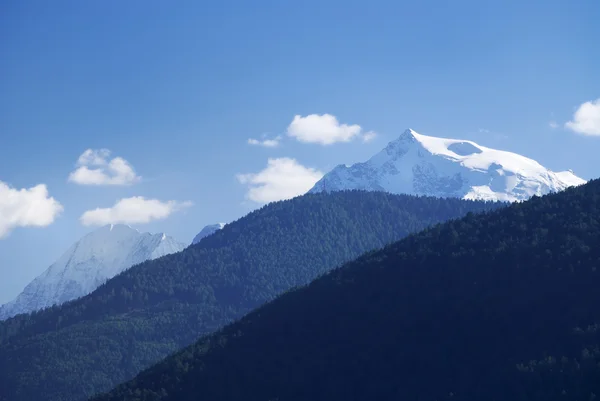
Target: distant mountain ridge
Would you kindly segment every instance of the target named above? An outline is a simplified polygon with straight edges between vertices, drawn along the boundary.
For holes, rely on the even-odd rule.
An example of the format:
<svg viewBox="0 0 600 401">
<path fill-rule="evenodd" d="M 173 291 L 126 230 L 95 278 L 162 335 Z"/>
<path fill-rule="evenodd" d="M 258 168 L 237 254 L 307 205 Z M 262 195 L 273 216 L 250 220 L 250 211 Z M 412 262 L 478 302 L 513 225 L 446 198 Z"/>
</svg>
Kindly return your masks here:
<svg viewBox="0 0 600 401">
<path fill-rule="evenodd" d="M 488 148 L 471 141 L 465 140 L 440 138 L 422 135 L 409 128 L 384 149 L 364 163 L 357 163 L 351 166 L 339 165 L 317 182 L 309 192 L 326 192 L 353 189 L 445 197 L 499 201 L 523 201 L 535 195 L 540 196 L 548 193 L 561 191 L 568 187 L 584 184 L 585 180 L 575 175 L 572 171 L 552 172 L 535 161 L 515 153 Z"/>
<path fill-rule="evenodd" d="M 0 307 L 0 321 L 18 314 L 31 312 L 78 298 L 91 292 L 106 281 L 130 267 L 139 263 L 183 250 L 185 245 L 162 233 L 156 234 L 142 233 L 128 226 L 119 224 L 104 226 L 86 235 L 73 245 L 53 264 L 43 273 L 32 281 L 14 300 Z"/>
<path fill-rule="evenodd" d="M 106 391 L 168 355 L 193 342 L 200 336 L 214 331 L 288 290 L 307 283 L 344 262 L 432 225 L 472 213 L 501 209 L 503 204 L 359 191 L 344 191 L 328 194 L 310 194 L 285 201 L 275 202 L 254 211 L 178 253 L 139 264 L 108 281 L 90 294 L 74 301 L 27 316 L 21 315 L 0 323 L 0 401 L 77 401 L 88 398 L 99 391 Z"/>
<path fill-rule="evenodd" d="M 194 238 L 191 244 L 193 245 L 199 242 L 204 238 L 222 229 L 225 225 L 225 223 L 218 223 L 216 224 L 208 225 L 203 228 Z"/>
</svg>

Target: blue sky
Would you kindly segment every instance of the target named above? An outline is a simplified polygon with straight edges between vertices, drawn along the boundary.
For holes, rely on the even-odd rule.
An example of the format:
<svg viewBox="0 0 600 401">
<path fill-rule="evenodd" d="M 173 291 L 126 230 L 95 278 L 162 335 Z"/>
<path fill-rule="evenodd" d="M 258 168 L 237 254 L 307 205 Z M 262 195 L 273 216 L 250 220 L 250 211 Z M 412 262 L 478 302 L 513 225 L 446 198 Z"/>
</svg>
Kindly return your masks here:
<svg viewBox="0 0 600 401">
<path fill-rule="evenodd" d="M 248 198 L 248 175 L 266 169 L 268 159 L 293 158 L 297 164 L 280 164 L 281 171 L 326 172 L 337 164 L 364 161 L 409 126 L 423 134 L 469 139 L 485 145 L 523 154 L 554 170 L 572 169 L 586 180 L 600 176 L 600 135 L 595 134 L 596 99 L 600 99 L 600 3 L 596 0 L 566 1 L 343 1 L 178 1 L 94 1 L 39 1 L 3 2 L 0 6 L 0 177 L 6 188 L 3 197 L 43 184 L 62 209 L 45 227 L 21 227 L 15 222 L 0 241 L 0 303 L 10 300 L 92 226 L 84 226 L 79 218 L 87 211 L 112 206 L 121 199 L 136 197 L 174 203 L 153 205 L 155 219 L 145 224 L 131 224 L 143 231 L 166 232 L 187 243 L 206 224 L 239 218 L 258 204 Z M 337 118 L 336 136 L 353 139 L 325 145 L 286 135 L 294 117 L 328 114 Z M 106 176 L 84 175 L 69 181 L 70 173 L 86 165 L 89 170 L 104 168 Z M 105 165 L 76 161 L 87 148 Z M 276 148 L 249 144 L 247 139 L 272 140 L 281 137 Z M 314 129 L 324 121 L 301 120 L 300 131 Z M 124 160 L 119 169 L 110 170 L 107 164 L 117 156 Z M 10 220 L 9 212 L 0 210 L 0 219 Z M 378 134 L 370 141 L 363 140 L 370 131 Z M 564 124 L 572 119 L 577 123 L 568 130 Z M 94 214 L 96 223 L 104 217 Z"/>
</svg>

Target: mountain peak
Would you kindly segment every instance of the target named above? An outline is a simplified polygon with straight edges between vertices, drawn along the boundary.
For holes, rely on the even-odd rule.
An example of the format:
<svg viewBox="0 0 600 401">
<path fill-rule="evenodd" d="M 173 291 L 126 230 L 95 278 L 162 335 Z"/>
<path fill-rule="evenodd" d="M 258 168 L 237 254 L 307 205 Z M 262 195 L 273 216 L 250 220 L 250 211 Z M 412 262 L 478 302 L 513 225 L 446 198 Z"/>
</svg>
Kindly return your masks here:
<svg viewBox="0 0 600 401">
<path fill-rule="evenodd" d="M 16 299 L 0 307 L 0 320 L 22 313 L 27 313 L 84 296 L 109 279 L 134 265 L 169 254 L 178 252 L 184 249 L 185 245 L 164 234 L 141 233 L 128 225 L 120 224 L 109 224 L 90 232 L 74 244 L 53 264 L 43 273 L 32 281 Z"/>
<path fill-rule="evenodd" d="M 324 176 L 309 192 L 331 191 L 356 189 L 441 197 L 454 197 L 498 201 L 518 201 L 525 200 L 533 196 L 559 191 L 571 186 L 580 185 L 587 182 L 570 172 L 552 172 L 533 160 L 515 153 L 488 148 L 468 140 L 444 138 L 423 135 L 409 128 L 377 154 L 367 161 L 350 166 L 340 165 Z"/>
<path fill-rule="evenodd" d="M 204 227 L 194 238 L 191 244 L 193 245 L 199 242 L 204 238 L 222 229 L 225 225 L 225 223 L 217 223 L 215 224 L 211 224 Z"/>
<path fill-rule="evenodd" d="M 114 232 L 112 231 L 119 232 L 128 232 L 126 231 L 138 233 L 140 232 L 139 230 L 134 228 L 129 225 L 118 223 L 115 224 L 109 224 L 102 226 L 98 228 L 94 231 L 91 233 L 95 232 L 99 232 L 103 231 Z"/>
<path fill-rule="evenodd" d="M 407 128 L 398 138 L 398 140 L 415 140 L 418 138 L 415 136 L 419 135 L 417 132 L 410 128 Z"/>
</svg>

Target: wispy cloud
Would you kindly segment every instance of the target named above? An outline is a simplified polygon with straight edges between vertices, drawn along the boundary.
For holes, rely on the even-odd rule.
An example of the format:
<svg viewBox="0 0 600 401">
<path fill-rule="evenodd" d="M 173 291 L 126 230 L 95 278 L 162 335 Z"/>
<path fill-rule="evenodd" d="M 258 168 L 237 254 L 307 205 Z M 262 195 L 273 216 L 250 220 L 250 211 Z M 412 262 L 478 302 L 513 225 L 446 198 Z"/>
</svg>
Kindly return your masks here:
<svg viewBox="0 0 600 401">
<path fill-rule="evenodd" d="M 109 159 L 111 152 L 107 149 L 100 149 L 96 150 L 88 149 L 79 157 L 77 164 L 78 168 L 70 174 L 68 180 L 71 182 L 82 185 L 130 185 L 142 179 L 135 172 L 132 166 L 124 159 L 120 157 L 116 157 L 110 160 Z"/>
<path fill-rule="evenodd" d="M 594 136 L 600 136 L 600 97 L 598 100 L 585 102 L 578 107 L 574 114 L 573 118 L 565 124 L 565 127 L 570 130 L 580 134 Z"/>
<path fill-rule="evenodd" d="M 86 226 L 95 225 L 118 224 L 137 224 L 148 223 L 151 221 L 164 219 L 173 213 L 192 206 L 192 202 L 188 201 L 180 202 L 172 200 L 164 202 L 156 199 L 147 199 L 139 196 L 118 200 L 112 207 L 106 208 L 97 208 L 93 210 L 86 211 L 80 218 L 80 222 Z"/>
<path fill-rule="evenodd" d="M 271 148 L 278 147 L 280 144 L 281 138 L 282 140 L 281 136 L 276 136 L 275 138 L 269 139 L 265 138 L 261 139 L 255 139 L 251 138 L 247 140 L 248 144 L 257 146 L 261 146 Z"/>
<path fill-rule="evenodd" d="M 371 131 L 364 133 L 362 127 L 356 124 L 350 125 L 340 123 L 335 116 L 328 114 L 318 115 L 320 114 L 312 114 L 305 117 L 296 115 L 290 124 L 287 129 L 287 135 L 301 142 L 308 143 L 314 143 L 322 145 L 329 145 L 341 142 L 349 142 L 358 137 L 362 137 L 365 142 L 372 140 L 376 134 Z"/>
<path fill-rule="evenodd" d="M 367 143 L 370 142 L 376 138 L 377 134 L 373 131 L 367 131 L 362 137 L 363 142 Z"/>
<path fill-rule="evenodd" d="M 555 121 L 550 121 L 549 123 L 549 127 L 552 129 L 557 129 L 559 126 L 557 122 Z"/>
<path fill-rule="evenodd" d="M 303 166 L 294 159 L 290 158 L 274 158 L 268 160 L 268 166 L 258 173 L 238 174 L 237 178 L 240 183 L 248 186 L 247 199 L 257 203 L 265 203 L 292 198 L 303 194 L 310 190 L 319 179 L 323 176 L 322 172 L 316 169 Z"/>
<path fill-rule="evenodd" d="M 0 181 L 0 238 L 6 237 L 11 231 L 17 227 L 26 227 L 31 226 L 40 227 L 44 227 L 53 223 L 55 219 L 63 210 L 63 206 L 51 196 L 50 198 L 46 185 L 42 184 L 37 185 L 28 189 L 18 189 L 12 188 L 4 182 Z"/>
</svg>

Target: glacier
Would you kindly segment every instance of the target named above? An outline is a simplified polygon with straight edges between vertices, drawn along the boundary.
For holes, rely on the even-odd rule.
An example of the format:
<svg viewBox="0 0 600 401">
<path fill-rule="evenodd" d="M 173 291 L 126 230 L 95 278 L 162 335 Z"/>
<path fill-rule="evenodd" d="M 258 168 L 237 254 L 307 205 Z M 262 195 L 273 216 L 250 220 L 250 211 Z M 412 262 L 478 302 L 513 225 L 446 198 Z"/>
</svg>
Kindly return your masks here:
<svg viewBox="0 0 600 401">
<path fill-rule="evenodd" d="M 126 225 L 117 224 L 104 226 L 86 235 L 73 245 L 51 266 L 27 285 L 23 291 L 12 301 L 0 307 L 0 321 L 19 314 L 31 312 L 79 298 L 90 293 L 109 279 L 117 275 L 130 267 L 145 261 L 181 251 L 187 246 L 162 233 L 158 234 L 142 233 Z"/>
<path fill-rule="evenodd" d="M 456 197 L 465 199 L 512 202 L 526 200 L 535 195 L 539 196 L 583 184 L 587 182 L 570 171 L 553 172 L 531 159 L 515 153 L 485 147 L 468 140 L 441 138 L 420 134 L 409 128 L 395 140 L 391 142 L 380 152 L 367 161 L 349 166 L 339 165 L 321 178 L 308 193 L 325 192 L 355 189 L 441 197 Z"/>
</svg>

